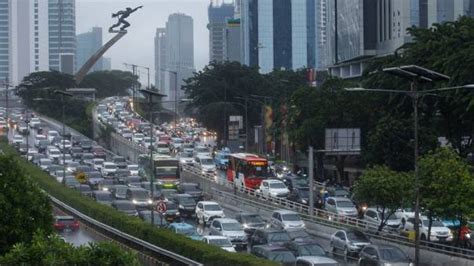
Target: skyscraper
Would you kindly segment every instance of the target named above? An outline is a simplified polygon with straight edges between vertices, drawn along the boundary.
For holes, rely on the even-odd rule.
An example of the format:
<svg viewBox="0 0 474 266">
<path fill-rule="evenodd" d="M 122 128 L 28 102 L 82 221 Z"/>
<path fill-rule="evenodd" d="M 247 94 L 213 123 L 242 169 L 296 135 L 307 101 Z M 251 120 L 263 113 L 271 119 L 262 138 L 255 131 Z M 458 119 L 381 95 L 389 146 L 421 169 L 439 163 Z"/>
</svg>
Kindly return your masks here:
<svg viewBox="0 0 474 266">
<path fill-rule="evenodd" d="M 75 70 L 75 65 L 74 61 L 76 49 L 75 10 L 75 0 L 48 0 L 49 6 L 48 5 L 49 39 L 49 65 L 50 69 L 56 70 L 67 73 L 73 74 Z"/>
<path fill-rule="evenodd" d="M 282 0 L 242 0 L 240 9 L 241 23 L 241 58 L 243 63 L 249 65 L 256 65 L 260 67 L 260 71 L 264 73 L 270 72 L 274 69 L 297 69 L 305 67 L 315 68 L 317 57 L 316 33 L 318 18 L 316 0 L 294 0 L 290 1 Z"/>
<path fill-rule="evenodd" d="M 157 28 L 155 38 L 155 86 L 158 90 L 163 91 L 165 82 L 164 81 L 165 75 L 165 71 L 162 70 L 167 68 L 166 67 L 166 28 Z"/>
<path fill-rule="evenodd" d="M 224 54 L 224 60 L 229 61 L 236 61 L 240 62 L 241 58 L 240 54 L 241 50 L 240 39 L 240 19 L 227 19 L 225 27 Z"/>
<path fill-rule="evenodd" d="M 76 69 L 80 69 L 92 55 L 96 53 L 101 47 L 103 42 L 102 35 L 102 27 L 93 27 L 92 31 L 76 35 Z M 91 72 L 104 70 L 103 63 L 103 57 L 96 62 L 96 63 L 90 71 Z"/>
<path fill-rule="evenodd" d="M 225 45 L 226 33 L 226 23 L 227 19 L 233 18 L 234 14 L 234 4 L 229 4 L 223 3 L 217 4 L 212 0 L 208 8 L 208 16 L 209 22 L 207 26 L 209 30 L 209 62 L 221 62 L 226 60 L 226 49 Z"/>
<path fill-rule="evenodd" d="M 111 62 L 111 58 L 105 57 L 103 57 L 102 60 L 102 67 L 103 65 L 102 69 L 105 71 L 110 71 L 112 69 Z"/>
</svg>

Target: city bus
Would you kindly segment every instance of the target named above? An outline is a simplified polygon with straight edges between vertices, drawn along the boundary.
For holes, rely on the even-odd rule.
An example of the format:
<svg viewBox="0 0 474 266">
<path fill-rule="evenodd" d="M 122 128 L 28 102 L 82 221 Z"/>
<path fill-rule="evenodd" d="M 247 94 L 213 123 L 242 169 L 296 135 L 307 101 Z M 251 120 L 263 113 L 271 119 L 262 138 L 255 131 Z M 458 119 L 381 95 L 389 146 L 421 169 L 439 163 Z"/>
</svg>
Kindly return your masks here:
<svg viewBox="0 0 474 266">
<path fill-rule="evenodd" d="M 180 179 L 179 162 L 177 159 L 167 155 L 157 154 L 153 154 L 154 174 L 156 182 L 164 188 L 176 188 L 177 184 L 178 184 Z M 150 166 L 150 155 L 144 154 L 139 156 L 139 172 L 142 177 L 149 181 L 152 177 L 152 174 Z"/>
<path fill-rule="evenodd" d="M 267 159 L 258 156 L 258 155 L 246 153 L 234 153 L 229 155 L 228 159 L 229 161 L 227 169 L 227 180 L 230 182 L 234 182 L 235 187 L 245 188 L 258 189 L 262 180 L 269 178 L 271 175 Z"/>
</svg>

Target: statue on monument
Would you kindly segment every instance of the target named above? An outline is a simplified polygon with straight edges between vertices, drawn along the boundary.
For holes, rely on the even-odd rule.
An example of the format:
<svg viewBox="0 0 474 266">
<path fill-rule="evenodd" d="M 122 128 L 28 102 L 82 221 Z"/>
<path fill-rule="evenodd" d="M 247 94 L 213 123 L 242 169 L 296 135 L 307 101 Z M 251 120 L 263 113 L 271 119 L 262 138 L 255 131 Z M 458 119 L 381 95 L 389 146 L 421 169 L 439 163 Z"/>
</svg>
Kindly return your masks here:
<svg viewBox="0 0 474 266">
<path fill-rule="evenodd" d="M 118 16 L 119 16 L 118 21 L 117 23 L 113 25 L 109 28 L 109 32 L 114 32 L 114 28 L 118 27 L 121 25 L 120 31 L 126 31 L 124 30 L 130 26 L 130 24 L 124 19 L 130 16 L 130 14 L 134 12 L 143 7 L 144 6 L 139 6 L 134 9 L 127 7 L 126 10 L 122 10 L 112 14 L 113 19 L 114 18 Z"/>
</svg>

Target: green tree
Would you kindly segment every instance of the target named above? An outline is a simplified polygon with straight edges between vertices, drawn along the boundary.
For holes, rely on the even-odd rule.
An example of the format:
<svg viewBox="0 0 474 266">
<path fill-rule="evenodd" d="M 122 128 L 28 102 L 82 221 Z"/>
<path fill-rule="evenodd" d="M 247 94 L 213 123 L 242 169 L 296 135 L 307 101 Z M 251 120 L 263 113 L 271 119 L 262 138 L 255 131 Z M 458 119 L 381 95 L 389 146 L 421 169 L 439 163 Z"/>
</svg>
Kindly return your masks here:
<svg viewBox="0 0 474 266">
<path fill-rule="evenodd" d="M 405 172 L 396 172 L 385 166 L 375 166 L 365 170 L 363 174 L 359 178 L 354 188 L 354 195 L 358 201 L 369 203 L 369 206 L 375 206 L 381 214 L 381 220 L 378 229 L 380 232 L 386 224 L 390 216 L 394 214 L 396 210 L 405 206 L 413 201 L 413 176 Z"/>
<path fill-rule="evenodd" d="M 458 220 L 462 223 L 466 221 L 466 217 L 471 214 L 474 203 L 474 179 L 471 173 L 468 165 L 453 149 L 447 148 L 440 148 L 435 151 L 428 153 L 419 160 L 419 169 L 420 197 L 422 206 L 427 210 L 429 222 L 429 229 L 427 239 L 430 239 L 432 219 L 436 216 L 440 218 Z"/>
<path fill-rule="evenodd" d="M 122 96 L 129 95 L 127 90 L 131 88 L 134 84 L 139 87 L 138 76 L 134 75 L 130 71 L 112 70 L 110 71 L 97 71 L 90 73 L 85 76 L 83 80 L 78 86 L 84 88 L 95 88 L 97 91 L 96 97 L 101 98 L 109 97 L 114 96 Z"/>
<path fill-rule="evenodd" d="M 52 209 L 48 198 L 29 177 L 27 177 L 13 157 L 8 156 L 0 156 L 0 186 L 3 190 L 0 194 L 0 213 L 2 213 L 0 220 L 0 254 L 4 253 L 12 246 L 17 243 L 22 242 L 27 243 L 31 241 L 33 233 L 39 229 L 48 232 L 52 232 Z"/>
<path fill-rule="evenodd" d="M 140 265 L 140 264 L 135 254 L 130 252 L 121 250 L 117 245 L 107 242 L 92 243 L 86 246 L 75 247 L 63 240 L 57 234 L 47 235 L 41 232 L 35 234 L 30 244 L 21 243 L 17 244 L 6 254 L 0 258 L 0 265 L 133 265 Z"/>
</svg>

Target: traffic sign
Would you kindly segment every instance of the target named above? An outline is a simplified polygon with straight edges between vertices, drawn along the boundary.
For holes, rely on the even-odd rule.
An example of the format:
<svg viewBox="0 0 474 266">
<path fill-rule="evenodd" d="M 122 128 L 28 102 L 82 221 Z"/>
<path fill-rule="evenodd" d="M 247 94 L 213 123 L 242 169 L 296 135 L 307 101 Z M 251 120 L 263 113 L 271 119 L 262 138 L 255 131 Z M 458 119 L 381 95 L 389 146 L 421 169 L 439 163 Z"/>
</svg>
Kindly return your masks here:
<svg viewBox="0 0 474 266">
<path fill-rule="evenodd" d="M 165 202 L 163 201 L 158 201 L 156 207 L 156 211 L 161 213 L 165 213 L 167 211 L 167 207 Z"/>
</svg>

